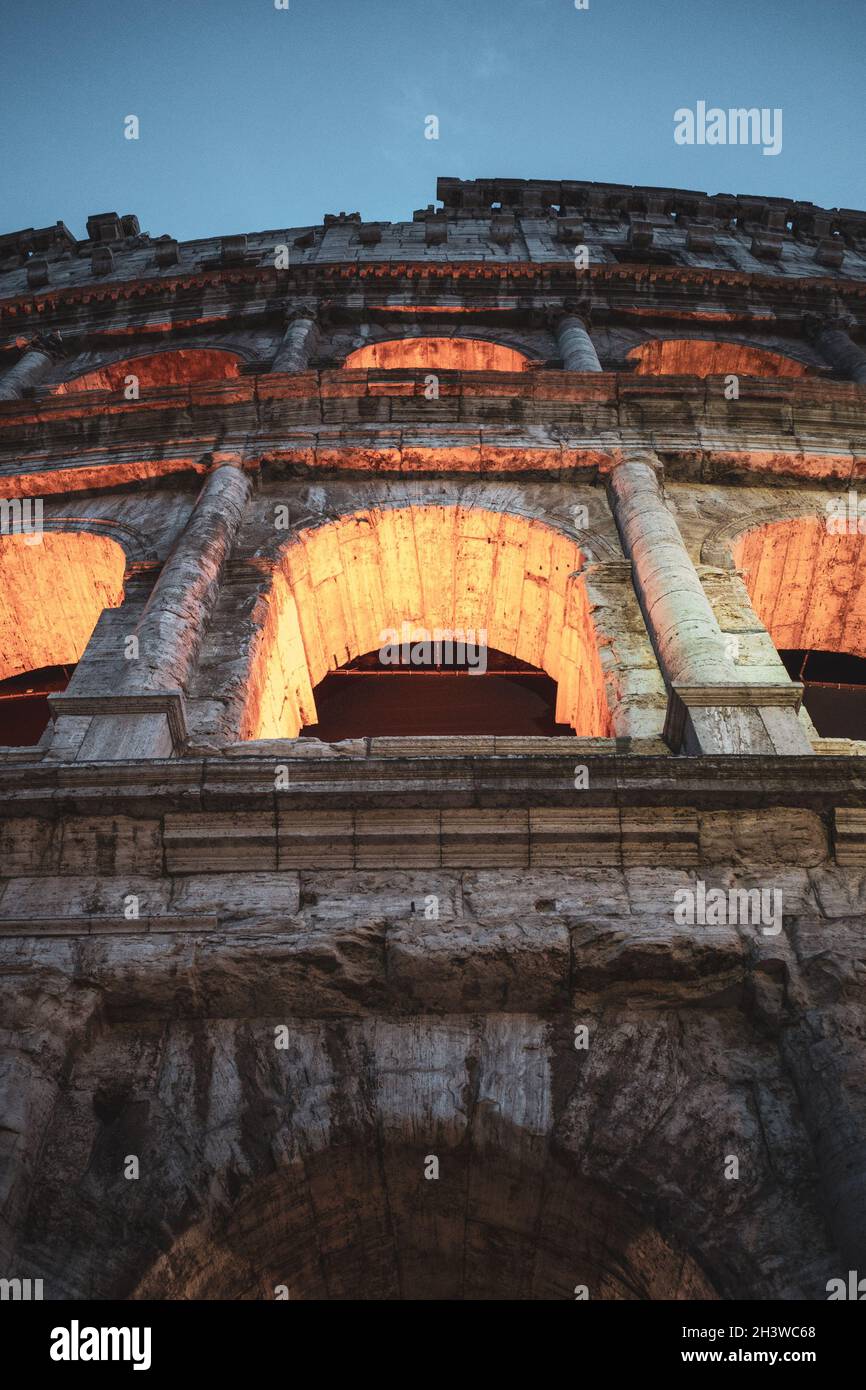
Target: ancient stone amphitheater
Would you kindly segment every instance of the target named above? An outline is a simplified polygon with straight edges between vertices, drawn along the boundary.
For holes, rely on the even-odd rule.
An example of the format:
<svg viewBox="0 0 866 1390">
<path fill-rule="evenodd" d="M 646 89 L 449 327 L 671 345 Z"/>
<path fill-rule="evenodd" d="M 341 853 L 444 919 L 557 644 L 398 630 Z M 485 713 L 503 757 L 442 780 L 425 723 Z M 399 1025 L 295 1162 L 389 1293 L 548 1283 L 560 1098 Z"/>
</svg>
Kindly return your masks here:
<svg viewBox="0 0 866 1390">
<path fill-rule="evenodd" d="M 80 241 L 62 224 L 0 236 L 0 610 L 2 1275 L 42 1280 L 49 1299 L 825 1299 L 828 1280 L 866 1266 L 866 802 L 866 352 L 866 213 L 791 201 L 590 183 L 444 179 L 433 205 L 394 225 L 339 212 L 312 226 L 188 242 L 141 233 L 135 216 L 93 215 Z M 386 633 L 472 635 L 485 667 L 436 656 L 383 664 Z"/>
</svg>

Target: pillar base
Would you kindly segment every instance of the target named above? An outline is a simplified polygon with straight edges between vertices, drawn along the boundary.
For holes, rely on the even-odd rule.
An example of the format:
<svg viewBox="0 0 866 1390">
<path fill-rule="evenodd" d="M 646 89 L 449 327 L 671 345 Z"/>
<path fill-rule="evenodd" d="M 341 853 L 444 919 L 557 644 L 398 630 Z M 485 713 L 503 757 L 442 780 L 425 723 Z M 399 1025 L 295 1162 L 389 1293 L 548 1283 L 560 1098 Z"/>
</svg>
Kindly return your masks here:
<svg viewBox="0 0 866 1390">
<path fill-rule="evenodd" d="M 76 761 L 115 761 L 138 757 L 171 757 L 184 753 L 188 737 L 183 696 L 179 690 L 103 697 L 61 694 L 51 697 L 49 701 L 54 716 L 90 716 L 91 722 L 77 754 Z"/>
<path fill-rule="evenodd" d="M 758 685 L 733 684 L 689 685 L 674 683 L 670 691 L 663 736 L 674 753 L 697 754 L 810 754 L 812 749 L 797 717 L 803 694 L 802 683 Z"/>
</svg>

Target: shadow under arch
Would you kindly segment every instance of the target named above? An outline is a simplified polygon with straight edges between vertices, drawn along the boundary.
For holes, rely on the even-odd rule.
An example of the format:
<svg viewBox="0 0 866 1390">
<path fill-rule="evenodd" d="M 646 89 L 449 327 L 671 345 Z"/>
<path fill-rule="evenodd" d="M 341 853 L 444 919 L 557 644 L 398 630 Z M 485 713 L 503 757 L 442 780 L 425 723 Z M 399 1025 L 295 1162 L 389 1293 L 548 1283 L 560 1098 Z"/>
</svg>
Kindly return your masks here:
<svg viewBox="0 0 866 1390">
<path fill-rule="evenodd" d="M 729 374 L 770 378 L 808 376 L 811 369 L 805 362 L 769 349 L 755 347 L 733 341 L 723 341 L 686 337 L 676 338 L 654 338 L 627 352 L 627 360 L 635 363 L 635 375 L 691 375 L 699 378 Z"/>
<path fill-rule="evenodd" d="M 548 524 L 515 515 L 453 505 L 421 505 L 359 511 L 293 535 L 279 556 L 249 659 L 249 677 L 239 737 L 246 740 L 296 737 L 303 726 L 318 723 L 313 690 L 326 675 L 362 655 L 377 650 L 406 623 L 418 632 L 483 633 L 482 643 L 541 669 L 557 683 L 555 719 L 587 737 L 607 737 L 612 727 L 596 633 L 584 582 L 577 576 L 585 559 L 577 542 Z"/>
<path fill-rule="evenodd" d="M 409 336 L 379 340 L 359 347 L 349 353 L 342 365 L 348 369 L 412 369 L 519 372 L 529 368 L 531 359 L 523 352 L 490 340 L 468 336 Z"/>
<path fill-rule="evenodd" d="M 188 1228 L 156 1259 L 129 1295 L 133 1299 L 190 1300 L 460 1300 L 574 1300 L 581 1285 L 592 1300 L 716 1299 L 718 1293 L 690 1254 L 664 1237 L 654 1225 L 610 1187 L 581 1175 L 570 1157 L 502 1122 L 479 1153 L 465 1143 L 451 1147 L 441 1136 L 427 1148 L 380 1140 L 374 1131 L 360 1131 L 252 1183 L 234 1204 Z"/>
</svg>

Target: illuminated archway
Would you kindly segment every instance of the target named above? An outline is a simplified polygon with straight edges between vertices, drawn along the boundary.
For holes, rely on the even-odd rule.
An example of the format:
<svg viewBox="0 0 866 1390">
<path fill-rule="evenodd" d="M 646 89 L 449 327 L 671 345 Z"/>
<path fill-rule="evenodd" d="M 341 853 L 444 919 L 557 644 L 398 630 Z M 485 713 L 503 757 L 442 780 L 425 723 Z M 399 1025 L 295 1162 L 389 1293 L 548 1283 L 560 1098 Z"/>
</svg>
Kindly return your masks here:
<svg viewBox="0 0 866 1390">
<path fill-rule="evenodd" d="M 576 542 L 547 525 L 516 516 L 454 506 L 423 506 L 355 513 L 324 526 L 299 533 L 279 559 L 252 661 L 241 738 L 296 737 L 303 726 L 318 723 L 313 690 L 326 674 L 382 646 L 388 632 L 402 632 L 404 622 L 415 632 L 484 633 L 484 644 L 541 669 L 557 683 L 555 718 L 585 736 L 604 737 L 610 734 L 610 718 L 594 628 L 584 584 L 576 575 L 584 559 Z"/>
<path fill-rule="evenodd" d="M 823 517 L 803 517 L 769 523 L 746 532 L 735 541 L 731 551 L 737 568 L 742 570 L 754 610 L 767 628 L 777 648 L 833 650 L 866 657 L 866 534 L 834 534 Z"/>
<path fill-rule="evenodd" d="M 241 360 L 236 353 L 221 349 L 186 348 L 162 351 L 113 361 L 53 387 L 53 394 L 67 394 L 85 391 L 101 390 L 118 391 L 123 389 L 129 376 L 137 377 L 140 390 L 232 379 L 238 377 Z"/>
<path fill-rule="evenodd" d="M 490 341 L 471 338 L 430 336 L 393 339 L 369 344 L 355 350 L 348 355 L 343 366 L 347 368 L 421 369 L 444 370 L 517 372 L 525 370 L 529 364 L 527 356 L 519 351 Z"/>
<path fill-rule="evenodd" d="M 33 701 L 43 701 L 42 727 L 47 720 L 47 691 L 62 689 L 71 670 L 80 659 L 103 608 L 119 606 L 123 598 L 124 550 L 113 540 L 89 533 L 45 531 L 40 536 L 10 535 L 0 538 L 0 697 L 0 743 L 15 742 L 16 710 L 27 705 L 28 727 L 33 728 Z"/>
<path fill-rule="evenodd" d="M 688 338 L 674 339 L 653 339 L 631 350 L 627 355 L 628 359 L 635 362 L 635 375 L 690 375 L 702 378 L 708 376 L 729 374 L 763 377 L 801 377 L 809 374 L 809 369 L 804 363 L 772 351 L 729 342 L 720 342 Z"/>
<path fill-rule="evenodd" d="M 731 547 L 735 563 L 742 573 L 755 612 L 768 631 L 790 675 L 805 682 L 805 705 L 820 734 L 866 739 L 866 535 L 859 533 L 857 516 L 851 521 L 807 516 L 767 523 L 746 532 Z"/>
</svg>

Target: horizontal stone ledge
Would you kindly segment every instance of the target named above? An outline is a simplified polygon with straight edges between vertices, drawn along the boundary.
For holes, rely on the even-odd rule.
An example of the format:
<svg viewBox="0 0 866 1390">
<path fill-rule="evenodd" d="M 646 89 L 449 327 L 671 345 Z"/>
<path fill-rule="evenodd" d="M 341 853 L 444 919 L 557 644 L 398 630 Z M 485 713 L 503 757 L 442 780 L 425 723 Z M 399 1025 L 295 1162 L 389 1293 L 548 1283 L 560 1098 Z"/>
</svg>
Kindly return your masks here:
<svg viewBox="0 0 866 1390">
<path fill-rule="evenodd" d="M 866 866 L 866 808 L 836 808 L 834 815 L 834 846 L 836 861 L 841 865 Z"/>
<path fill-rule="evenodd" d="M 543 808 L 486 809 L 376 809 L 351 812 L 286 811 L 250 813 L 239 823 L 228 813 L 175 815 L 165 817 L 164 840 L 167 873 L 174 874 L 310 868 L 428 868 L 694 864 L 698 857 L 698 815 L 693 809 L 667 808 L 645 812 L 608 807 Z"/>
<path fill-rule="evenodd" d="M 272 756 L 147 759 L 94 763 L 18 762 L 0 768 L 0 789 L 5 817 L 80 815 L 149 817 L 182 812 L 245 815 L 252 811 L 326 811 L 389 808 L 398 794 L 404 807 L 442 809 L 613 806 L 627 808 L 687 806 L 716 810 L 726 807 L 807 807 L 819 812 L 866 805 L 866 761 L 862 756 L 705 754 L 700 756 L 643 755 L 632 752 L 594 752 L 581 747 L 578 762 L 587 769 L 587 789 L 577 792 L 573 785 L 571 754 L 566 757 L 532 753 L 396 759 L 379 757 L 293 760 L 288 787 L 275 790 L 275 772 L 282 759 Z"/>
<path fill-rule="evenodd" d="M 62 917 L 0 918 L 0 936 L 30 936 L 133 935 L 184 932 L 211 932 L 220 928 L 217 915 L 180 915 L 174 916 L 150 917 L 130 919 L 120 916 L 91 916 L 76 918 Z"/>
<path fill-rule="evenodd" d="M 279 481 L 283 476 L 310 477 L 326 472 L 363 480 L 383 473 L 394 479 L 437 477 L 500 479 L 504 475 L 595 483 L 610 466 L 610 457 L 599 448 L 599 439 L 625 445 L 630 431 L 644 439 L 650 432 L 672 481 L 764 486 L 768 479 L 854 484 L 866 478 L 866 455 L 839 447 L 839 440 L 855 438 L 862 425 L 862 406 L 847 419 L 831 418 L 824 423 L 800 422 L 796 440 L 776 423 L 766 429 L 721 426 L 715 430 L 693 419 L 641 418 L 639 431 L 622 416 L 601 419 L 576 407 L 574 420 L 558 416 L 555 423 L 565 439 L 556 439 L 544 426 L 551 424 L 550 415 L 517 426 L 505 419 L 492 426 L 502 434 L 509 428 L 513 434 L 508 443 L 482 440 L 483 419 L 476 421 L 474 443 L 456 439 L 433 446 L 424 440 L 404 445 L 399 439 L 359 438 L 357 429 L 319 435 L 314 422 L 284 422 L 269 445 L 267 428 L 252 420 L 247 427 L 218 418 L 201 424 L 193 439 L 173 439 L 176 456 L 160 448 L 148 456 L 121 461 L 127 434 L 114 439 L 105 429 L 98 450 L 83 436 L 80 441 L 58 440 L 56 462 L 45 448 L 31 463 L 26 439 L 0 438 L 2 492 L 6 498 L 51 497 L 133 484 L 144 479 L 177 481 L 183 477 L 202 476 L 201 454 L 186 451 L 200 446 L 205 423 L 226 431 L 226 440 L 242 452 L 245 471 L 261 472 L 266 481 Z M 400 425 L 384 421 L 377 432 L 400 435 Z M 452 424 L 438 419 L 434 427 L 443 435 Z M 416 434 L 426 428 L 419 419 Z"/>
<path fill-rule="evenodd" d="M 474 758 L 479 757 L 540 755 L 568 760 L 578 755 L 594 755 L 626 752 L 665 755 L 671 751 L 657 738 L 601 738 L 531 735 L 420 735 L 416 736 L 379 736 L 351 739 L 329 744 L 310 738 L 259 740 L 233 744 L 221 749 L 217 756 L 235 759 L 260 759 L 271 756 L 275 762 L 332 761 L 375 759 L 416 759 L 452 757 Z"/>
</svg>

